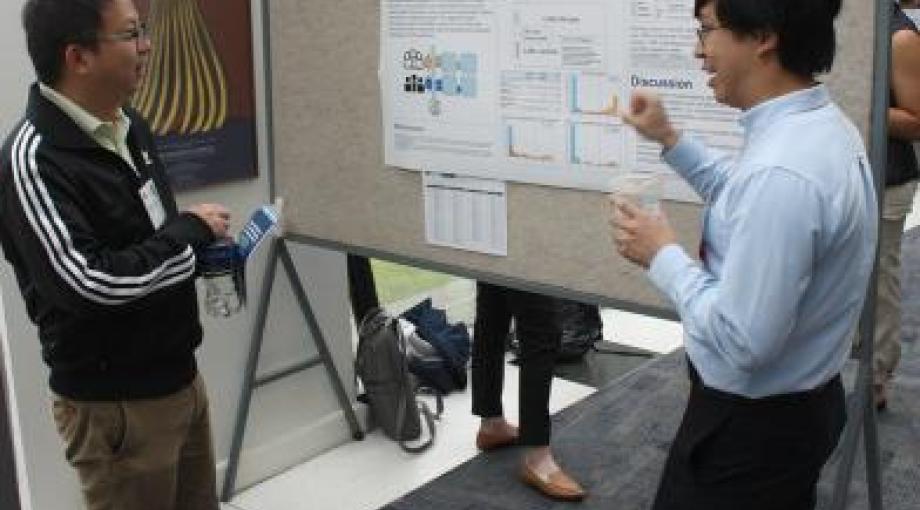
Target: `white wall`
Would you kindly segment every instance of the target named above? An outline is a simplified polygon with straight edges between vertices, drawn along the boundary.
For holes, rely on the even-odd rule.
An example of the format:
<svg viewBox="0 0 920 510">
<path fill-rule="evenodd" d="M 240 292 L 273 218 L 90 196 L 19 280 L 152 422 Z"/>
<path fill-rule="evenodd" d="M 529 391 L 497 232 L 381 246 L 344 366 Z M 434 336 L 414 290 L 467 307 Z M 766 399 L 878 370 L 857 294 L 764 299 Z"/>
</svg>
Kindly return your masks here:
<svg viewBox="0 0 920 510">
<path fill-rule="evenodd" d="M 5 355 L 6 385 L 21 501 L 24 508 L 42 508 L 31 504 L 31 487 L 37 486 L 23 474 L 40 466 L 46 467 L 48 480 L 58 480 L 64 494 L 75 492 L 76 488 L 69 471 L 62 464 L 60 451 L 55 456 L 44 444 L 54 444 L 53 430 L 47 406 L 46 371 L 40 360 L 34 328 L 25 320 L 22 302 L 9 267 L 4 262 L 0 267 L 0 340 L 4 344 L 1 350 Z M 28 84 L 34 75 L 26 53 L 24 38 L 20 26 L 20 12 L 22 0 L 0 2 L 0 64 L 0 69 L 6 70 L 0 77 L 0 131 L 4 137 L 24 110 Z M 48 508 L 65 508 L 70 500 L 65 496 L 58 499 L 55 494 L 44 500 L 53 505 Z"/>
<path fill-rule="evenodd" d="M 63 452 L 51 420 L 48 404 L 47 371 L 40 358 L 39 344 L 34 327 L 28 320 L 10 267 L 3 261 L 0 265 L 0 329 L 6 355 L 7 378 L 21 496 L 24 509 L 45 510 L 72 510 L 79 507 L 80 498 L 74 474 L 63 459 Z M 350 439 L 324 370 L 315 368 L 255 391 L 240 473 L 240 486 L 257 481 Z M 203 316 L 205 340 L 197 358 L 209 390 L 216 450 L 221 475 L 229 450 L 244 366 L 247 359 L 253 308 L 231 318 L 219 321 Z M 351 361 L 352 328 L 347 304 L 346 267 L 342 254 L 294 245 L 292 251 L 319 323 L 327 339 L 350 394 L 354 395 Z M 0 131 L 5 134 L 23 111 L 27 87 L 34 75 L 27 59 L 19 15 L 23 0 L 0 1 L 0 91 Z M 279 276 L 270 308 L 260 370 L 271 370 L 316 354 L 290 289 L 279 266 Z M 266 167 L 264 125 L 260 125 L 260 177 L 255 180 L 209 188 L 179 195 L 180 206 L 203 201 L 225 202 L 234 212 L 237 228 L 255 206 L 269 201 Z M 265 260 L 255 260 L 251 268 L 249 296 L 257 297 Z M 256 41 L 261 41 L 259 2 L 252 2 Z M 255 53 L 259 69 L 261 50 L 257 45 Z M 261 105 L 262 81 L 257 79 Z"/>
</svg>

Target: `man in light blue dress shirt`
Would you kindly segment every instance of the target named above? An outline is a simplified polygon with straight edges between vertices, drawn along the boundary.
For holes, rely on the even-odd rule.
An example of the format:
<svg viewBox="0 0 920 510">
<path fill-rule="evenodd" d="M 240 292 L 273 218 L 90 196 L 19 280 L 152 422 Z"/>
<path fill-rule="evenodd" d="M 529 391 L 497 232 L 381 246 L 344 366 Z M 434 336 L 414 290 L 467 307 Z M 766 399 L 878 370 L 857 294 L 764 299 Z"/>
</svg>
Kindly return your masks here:
<svg viewBox="0 0 920 510">
<path fill-rule="evenodd" d="M 619 254 L 648 269 L 650 279 L 672 302 L 682 318 L 692 389 L 683 421 L 669 453 L 654 506 L 655 510 L 690 509 L 812 509 L 816 503 L 815 488 L 821 468 L 835 447 L 845 421 L 844 393 L 838 376 L 849 353 L 875 257 L 878 215 L 872 174 L 860 135 L 814 77 L 832 66 L 835 45 L 834 20 L 840 10 L 840 0 L 697 0 L 694 12 L 700 23 L 697 52 L 718 102 L 743 110 L 744 145 L 738 155 L 719 154 L 673 128 L 657 96 L 637 90 L 623 118 L 641 134 L 664 145 L 663 157 L 703 198 L 705 210 L 701 263 L 693 259 L 678 244 L 664 214 L 648 212 L 626 200 L 614 199 L 614 240 Z"/>
</svg>

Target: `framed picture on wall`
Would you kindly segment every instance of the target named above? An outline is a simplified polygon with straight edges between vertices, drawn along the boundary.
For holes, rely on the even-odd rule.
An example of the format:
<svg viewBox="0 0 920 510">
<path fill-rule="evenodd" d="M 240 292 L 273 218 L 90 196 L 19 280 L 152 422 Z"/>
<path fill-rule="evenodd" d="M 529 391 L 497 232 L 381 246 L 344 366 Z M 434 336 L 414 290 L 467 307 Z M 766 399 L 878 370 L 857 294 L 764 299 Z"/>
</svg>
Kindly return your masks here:
<svg viewBox="0 0 920 510">
<path fill-rule="evenodd" d="M 189 189 L 216 183 L 255 177 L 258 173 L 257 163 L 253 60 L 249 0 L 137 0 L 136 4 L 153 40 L 145 76 L 131 103 L 150 123 L 171 181 L 177 189 Z"/>
</svg>

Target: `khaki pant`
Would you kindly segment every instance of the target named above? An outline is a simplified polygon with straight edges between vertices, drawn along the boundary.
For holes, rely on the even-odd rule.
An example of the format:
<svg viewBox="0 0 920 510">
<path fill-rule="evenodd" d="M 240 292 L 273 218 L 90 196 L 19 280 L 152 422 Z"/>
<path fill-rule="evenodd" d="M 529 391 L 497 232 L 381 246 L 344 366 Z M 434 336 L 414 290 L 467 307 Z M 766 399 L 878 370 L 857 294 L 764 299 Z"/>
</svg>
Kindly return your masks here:
<svg viewBox="0 0 920 510">
<path fill-rule="evenodd" d="M 901 291 L 900 282 L 901 260 L 901 244 L 906 216 L 910 213 L 917 185 L 915 181 L 906 184 L 887 188 L 885 192 L 885 200 L 881 223 L 879 256 L 878 291 L 875 315 L 875 351 L 874 355 L 875 385 L 887 384 L 900 359 L 901 351 Z"/>
<path fill-rule="evenodd" d="M 201 377 L 197 376 L 190 386 L 163 398 L 112 402 L 76 401 L 56 396 L 53 400 L 53 414 L 59 432 L 65 443 L 67 460 L 77 471 L 88 510 L 217 510 L 215 463 L 211 435 L 206 391 Z"/>
</svg>

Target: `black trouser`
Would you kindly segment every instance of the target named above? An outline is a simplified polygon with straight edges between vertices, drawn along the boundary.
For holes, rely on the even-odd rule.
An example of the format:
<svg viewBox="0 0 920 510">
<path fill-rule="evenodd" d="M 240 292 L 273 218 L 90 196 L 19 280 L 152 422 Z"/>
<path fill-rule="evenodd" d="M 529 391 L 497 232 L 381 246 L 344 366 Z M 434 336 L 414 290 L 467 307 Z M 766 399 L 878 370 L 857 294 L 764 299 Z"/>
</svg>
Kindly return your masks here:
<svg viewBox="0 0 920 510">
<path fill-rule="evenodd" d="M 750 399 L 705 387 L 691 365 L 692 389 L 682 422 L 669 452 L 654 505 L 653 510 L 812 510 L 816 504 L 816 486 L 822 467 L 838 443 L 846 418 L 844 391 L 839 376 L 813 391 Z"/>
<path fill-rule="evenodd" d="M 501 397 L 503 384 L 505 343 L 512 317 L 515 319 L 516 333 L 520 346 L 519 361 L 520 370 L 519 387 L 520 444 L 534 446 L 548 445 L 550 438 L 550 422 L 548 406 L 554 363 L 559 347 L 560 332 L 555 315 L 555 301 L 552 297 L 477 282 L 476 316 L 472 352 L 473 413 L 484 418 L 503 416 Z"/>
<path fill-rule="evenodd" d="M 358 326 L 370 310 L 380 307 L 376 289 L 375 280 L 369 258 L 348 254 L 347 259 L 347 270 L 350 298 L 355 321 Z"/>
</svg>

